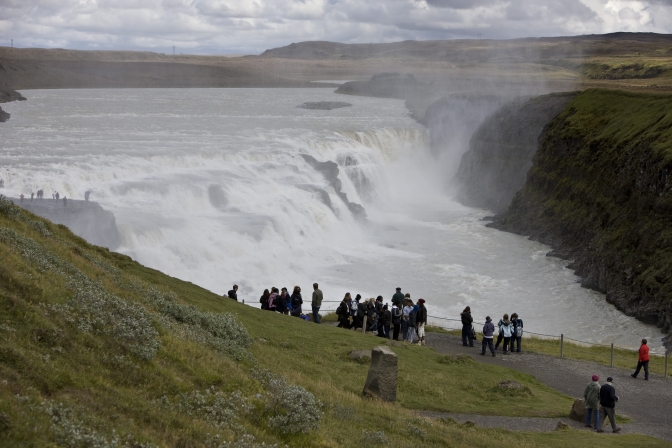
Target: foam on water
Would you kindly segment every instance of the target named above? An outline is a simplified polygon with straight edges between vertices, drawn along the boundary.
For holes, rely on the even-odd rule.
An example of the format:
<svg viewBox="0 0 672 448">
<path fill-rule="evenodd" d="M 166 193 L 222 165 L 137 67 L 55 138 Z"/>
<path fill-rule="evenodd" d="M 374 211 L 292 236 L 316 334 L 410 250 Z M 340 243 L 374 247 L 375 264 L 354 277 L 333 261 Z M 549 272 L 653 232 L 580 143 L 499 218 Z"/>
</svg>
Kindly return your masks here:
<svg viewBox="0 0 672 448">
<path fill-rule="evenodd" d="M 70 198 L 81 198 L 87 189 L 93 190 L 92 199 L 114 212 L 123 240 L 122 251 L 142 263 L 222 294 L 235 282 L 241 286 L 239 296 L 255 304 L 264 288 L 300 285 L 306 293 L 314 281 L 319 281 L 328 301 L 339 301 L 347 290 L 368 297 L 382 294 L 388 301 L 398 284 L 415 297 L 427 299 L 431 315 L 456 318 L 465 305 L 471 306 L 477 320 L 518 311 L 528 330 L 633 346 L 643 337 L 659 336 L 659 331 L 620 313 L 599 294 L 581 288 L 561 260 L 544 257 L 549 248 L 523 238 L 484 227 L 485 211 L 464 207 L 452 201 L 444 188 L 454 167 L 446 167 L 427 149 L 427 130 L 410 119 L 401 100 L 348 97 L 351 107 L 327 111 L 296 109 L 303 102 L 343 100 L 340 95 L 321 89 L 161 89 L 29 91 L 27 102 L 6 104 L 13 118 L 1 126 L 0 177 L 5 179 L 5 194 L 21 195 L 43 188 L 47 197 L 55 190 Z M 363 204 L 370 219 L 366 226 L 356 220 L 325 178 L 302 159 L 301 154 L 339 163 L 342 190 L 352 202 Z"/>
</svg>

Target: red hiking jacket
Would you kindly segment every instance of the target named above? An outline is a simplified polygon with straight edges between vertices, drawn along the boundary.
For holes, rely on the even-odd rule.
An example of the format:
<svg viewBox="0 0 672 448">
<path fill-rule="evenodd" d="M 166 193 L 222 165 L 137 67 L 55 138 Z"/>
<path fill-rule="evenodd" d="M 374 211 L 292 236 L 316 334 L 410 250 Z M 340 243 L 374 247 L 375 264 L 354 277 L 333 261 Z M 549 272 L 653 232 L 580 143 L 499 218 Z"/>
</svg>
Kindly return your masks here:
<svg viewBox="0 0 672 448">
<path fill-rule="evenodd" d="M 648 345 L 642 344 L 639 349 L 639 361 L 641 362 L 650 360 L 649 353 L 649 349 Z"/>
</svg>

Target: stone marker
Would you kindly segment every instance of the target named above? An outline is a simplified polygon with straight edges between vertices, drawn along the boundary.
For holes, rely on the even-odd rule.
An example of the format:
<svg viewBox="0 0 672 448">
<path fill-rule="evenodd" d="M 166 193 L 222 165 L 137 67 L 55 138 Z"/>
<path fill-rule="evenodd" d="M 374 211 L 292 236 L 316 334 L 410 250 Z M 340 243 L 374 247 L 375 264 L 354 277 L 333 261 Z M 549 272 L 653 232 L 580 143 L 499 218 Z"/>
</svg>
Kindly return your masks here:
<svg viewBox="0 0 672 448">
<path fill-rule="evenodd" d="M 362 394 L 364 398 L 378 398 L 387 402 L 396 402 L 398 367 L 398 359 L 396 354 L 387 346 L 377 346 L 372 349 L 371 357 L 371 362 L 366 382 Z"/>
<path fill-rule="evenodd" d="M 584 423 L 586 418 L 586 414 L 587 410 L 586 411 L 584 399 L 575 399 L 574 404 L 573 402 L 572 408 L 569 415 L 569 418 L 576 421 Z"/>
<path fill-rule="evenodd" d="M 569 428 L 569 426 L 563 422 L 561 421 L 559 421 L 556 426 L 555 430 L 558 431 L 565 430 Z"/>
</svg>

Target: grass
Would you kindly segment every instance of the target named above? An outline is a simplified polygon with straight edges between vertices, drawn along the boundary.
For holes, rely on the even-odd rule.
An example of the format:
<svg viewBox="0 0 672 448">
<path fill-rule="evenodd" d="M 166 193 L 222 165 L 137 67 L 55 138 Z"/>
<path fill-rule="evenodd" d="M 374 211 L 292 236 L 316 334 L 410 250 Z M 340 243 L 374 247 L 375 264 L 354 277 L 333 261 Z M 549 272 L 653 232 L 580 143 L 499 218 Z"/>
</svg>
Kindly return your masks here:
<svg viewBox="0 0 672 448">
<path fill-rule="evenodd" d="M 663 442 L 644 436 L 603 437 L 587 432 L 564 431 L 544 434 L 467 427 L 416 416 L 415 409 L 499 415 L 558 416 L 567 413 L 572 400 L 523 374 L 501 367 L 477 364 L 472 361 L 446 363 L 444 358 L 427 347 L 392 345 L 399 358 L 398 403 L 390 404 L 360 399 L 368 367 L 350 360 L 347 354 L 354 349 L 368 349 L 382 343 L 380 338 L 254 309 L 135 263 L 129 258 L 86 243 L 62 226 L 57 226 L 0 201 L 0 364 L 0 446 L 17 446 L 254 447 L 263 443 L 296 446 L 352 446 L 382 442 L 390 446 L 485 446 L 495 443 L 522 446 L 567 446 L 580 437 L 592 446 L 666 446 Z M 488 392 L 501 380 L 517 380 L 531 392 L 514 400 Z M 310 429 L 292 434 L 293 423 L 273 425 L 293 418 Z M 308 418 L 319 419 L 319 428 L 312 426 Z M 85 307 L 95 301 L 97 308 Z"/>
</svg>

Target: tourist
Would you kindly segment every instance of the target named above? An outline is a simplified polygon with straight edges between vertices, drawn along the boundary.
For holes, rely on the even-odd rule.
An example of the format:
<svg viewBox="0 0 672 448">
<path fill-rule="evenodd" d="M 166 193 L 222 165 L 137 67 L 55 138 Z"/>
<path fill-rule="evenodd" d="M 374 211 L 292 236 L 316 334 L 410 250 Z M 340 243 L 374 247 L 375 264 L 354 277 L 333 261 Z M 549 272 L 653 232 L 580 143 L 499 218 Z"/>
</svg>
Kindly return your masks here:
<svg viewBox="0 0 672 448">
<path fill-rule="evenodd" d="M 508 314 L 505 314 L 500 322 L 502 323 L 499 327 L 499 332 L 503 337 L 504 342 L 503 343 L 503 354 L 510 354 L 510 348 L 511 340 L 513 333 L 513 324 L 509 320 Z"/>
<path fill-rule="evenodd" d="M 408 338 L 408 332 L 409 324 L 408 324 L 410 312 L 413 310 L 412 301 L 410 298 L 410 294 L 406 294 L 403 304 L 402 315 L 403 318 L 402 323 L 402 335 L 404 341 Z"/>
<path fill-rule="evenodd" d="M 599 405 L 600 394 L 599 375 L 593 375 L 592 380 L 586 387 L 584 393 L 584 400 L 586 411 L 585 427 L 591 427 L 591 417 L 594 417 L 594 427 L 598 429 L 599 413 Z"/>
<path fill-rule="evenodd" d="M 356 315 L 355 324 L 353 325 L 355 329 L 363 328 L 364 324 L 364 318 L 367 314 L 368 310 L 366 301 L 361 301 L 361 295 L 357 294 L 356 298 L 357 308 Z"/>
<path fill-rule="evenodd" d="M 383 332 L 382 325 L 382 319 L 381 319 L 383 312 L 383 297 L 379 295 L 376 299 L 374 303 L 375 310 L 377 315 L 376 318 L 377 322 L 377 326 L 376 330 L 380 336 Z"/>
<path fill-rule="evenodd" d="M 229 290 L 227 294 L 228 296 L 228 298 L 238 301 L 237 296 L 238 285 L 234 284 L 232 290 Z"/>
<path fill-rule="evenodd" d="M 391 300 L 392 304 L 396 305 L 400 309 L 403 305 L 404 299 L 405 299 L 404 295 L 401 291 L 401 287 L 396 287 L 396 291 Z"/>
<path fill-rule="evenodd" d="M 303 302 L 301 294 L 301 289 L 299 286 L 295 286 L 293 292 L 291 296 L 291 304 L 292 308 L 290 314 L 296 317 L 301 317 L 302 311 L 302 304 Z"/>
<path fill-rule="evenodd" d="M 367 303 L 367 310 L 366 314 L 367 318 L 366 330 L 373 333 L 377 335 L 378 333 L 377 329 L 378 321 L 378 315 L 375 308 L 375 298 L 370 298 Z"/>
<path fill-rule="evenodd" d="M 514 351 L 514 345 L 517 345 L 517 353 L 521 353 L 521 343 L 523 332 L 523 321 L 519 317 L 517 313 L 513 313 L 511 316 L 511 323 L 513 324 L 514 330 L 512 335 L 510 349 L 511 353 L 515 352 Z"/>
<path fill-rule="evenodd" d="M 31 193 L 31 202 L 32 202 L 34 197 L 34 193 L 32 191 Z"/>
<path fill-rule="evenodd" d="M 612 384 L 613 378 L 608 376 L 606 383 L 601 386 L 599 395 L 600 397 L 600 412 L 597 433 L 604 433 L 603 427 L 606 417 L 609 417 L 613 432 L 616 433 L 622 429 L 616 426 L 615 417 L 615 405 L 619 398 L 615 394 L 615 389 Z"/>
<path fill-rule="evenodd" d="M 380 336 L 386 339 L 390 339 L 390 329 L 392 317 L 389 309 L 387 304 L 383 305 L 381 314 L 379 318 L 380 323 L 379 328 L 379 332 L 378 336 Z"/>
<path fill-rule="evenodd" d="M 20 196 L 20 203 L 23 203 L 24 196 L 22 193 Z"/>
<path fill-rule="evenodd" d="M 648 367 L 650 358 L 649 353 L 649 347 L 647 344 L 647 339 L 642 339 L 641 344 L 639 350 L 639 355 L 637 367 L 635 373 L 630 375 L 634 378 L 636 378 L 642 368 L 644 368 L 645 376 L 645 380 L 649 380 L 649 371 Z"/>
<path fill-rule="evenodd" d="M 264 310 L 268 310 L 269 308 L 269 303 L 270 293 L 268 289 L 265 289 L 261 297 L 260 296 L 261 309 Z"/>
<path fill-rule="evenodd" d="M 269 310 L 275 312 L 277 308 L 277 304 L 279 296 L 279 292 L 278 288 L 274 287 L 271 288 L 271 293 L 269 297 Z"/>
<path fill-rule="evenodd" d="M 290 297 L 287 291 L 286 287 L 281 288 L 281 292 L 280 296 L 278 300 L 278 304 L 276 307 L 276 311 L 286 315 L 290 313 L 291 307 L 291 302 Z"/>
<path fill-rule="evenodd" d="M 486 316 L 486 322 L 483 327 L 483 335 L 482 348 L 481 355 L 484 356 L 486 351 L 486 345 L 489 349 L 493 357 L 497 356 L 495 348 L 493 344 L 493 337 L 495 328 L 490 316 Z"/>
<path fill-rule="evenodd" d="M 462 346 L 468 346 L 473 347 L 474 345 L 473 333 L 472 329 L 473 319 L 471 315 L 470 308 L 471 307 L 467 306 L 460 315 L 461 319 L 462 327 Z"/>
<path fill-rule="evenodd" d="M 319 311 L 323 300 L 323 295 L 322 291 L 318 287 L 318 283 L 314 283 L 313 286 L 314 290 L 312 296 L 312 300 L 311 304 L 313 316 L 313 321 L 318 324 L 321 324 L 321 319 L 319 315 Z"/>
<path fill-rule="evenodd" d="M 399 334 L 401 326 L 403 320 L 402 316 L 402 312 L 396 304 L 393 304 L 391 311 L 391 318 L 393 329 L 393 339 L 397 342 L 399 339 Z"/>
<path fill-rule="evenodd" d="M 339 322 L 338 327 L 349 329 L 351 328 L 350 317 L 350 302 L 352 301 L 351 296 L 349 292 L 347 292 L 344 297 L 337 309 L 336 313 L 338 317 Z"/>
<path fill-rule="evenodd" d="M 406 341 L 412 344 L 417 341 L 416 325 L 417 317 L 417 311 L 411 299 L 407 299 L 408 306 L 403 309 L 410 307 L 410 310 L 408 316 L 408 327 Z"/>
<path fill-rule="evenodd" d="M 416 325 L 419 342 L 417 343 L 420 345 L 425 345 L 425 326 L 427 323 L 427 310 L 425 306 L 425 300 L 421 298 L 418 301 L 418 307 L 416 321 Z"/>
</svg>

